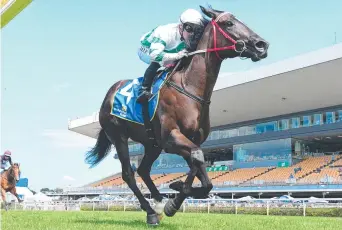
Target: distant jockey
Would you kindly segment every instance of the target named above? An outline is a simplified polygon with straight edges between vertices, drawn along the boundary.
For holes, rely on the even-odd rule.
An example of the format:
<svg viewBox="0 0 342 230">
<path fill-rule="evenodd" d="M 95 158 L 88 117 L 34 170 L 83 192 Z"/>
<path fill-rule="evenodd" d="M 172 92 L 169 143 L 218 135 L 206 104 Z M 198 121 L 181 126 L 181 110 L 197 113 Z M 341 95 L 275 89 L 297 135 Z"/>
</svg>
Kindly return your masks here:
<svg viewBox="0 0 342 230">
<path fill-rule="evenodd" d="M 204 30 L 206 23 L 206 19 L 196 10 L 192 9 L 188 9 L 181 14 L 178 23 L 174 23 L 158 26 L 151 31 L 143 35 L 140 41 L 140 47 L 138 51 L 139 58 L 144 62 L 149 65 L 145 72 L 144 77 L 137 101 L 141 103 L 145 102 L 149 99 L 152 83 L 157 71 L 161 66 L 166 67 L 173 64 L 176 61 L 188 55 L 188 52 L 195 50 Z"/>
<path fill-rule="evenodd" d="M 5 151 L 3 155 L 0 155 L 1 167 L 2 170 L 7 170 L 11 165 L 12 167 L 13 162 L 12 164 L 11 153 L 8 149 L 7 151 Z"/>
</svg>

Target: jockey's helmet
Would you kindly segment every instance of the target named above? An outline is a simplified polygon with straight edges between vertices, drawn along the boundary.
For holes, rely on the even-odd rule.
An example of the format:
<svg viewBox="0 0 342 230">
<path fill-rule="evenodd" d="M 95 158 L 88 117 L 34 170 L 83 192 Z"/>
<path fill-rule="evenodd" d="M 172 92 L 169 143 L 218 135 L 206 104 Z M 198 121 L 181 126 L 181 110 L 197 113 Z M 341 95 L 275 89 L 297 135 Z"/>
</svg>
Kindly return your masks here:
<svg viewBox="0 0 342 230">
<path fill-rule="evenodd" d="M 200 26 L 204 26 L 204 22 L 205 20 L 201 13 L 194 9 L 188 9 L 182 13 L 180 17 L 180 22 L 183 24 L 188 24 L 186 23 L 193 24 Z"/>
<path fill-rule="evenodd" d="M 8 150 L 7 149 L 4 153 L 5 156 L 11 156 L 11 152 Z"/>
<path fill-rule="evenodd" d="M 192 9 L 188 9 L 182 13 L 179 20 L 181 25 L 181 31 L 180 31 L 182 38 L 185 42 L 187 50 L 191 51 L 195 50 L 196 47 L 198 42 L 201 37 L 204 30 L 206 20 L 205 19 L 201 14 L 201 13 L 196 10 Z"/>
</svg>

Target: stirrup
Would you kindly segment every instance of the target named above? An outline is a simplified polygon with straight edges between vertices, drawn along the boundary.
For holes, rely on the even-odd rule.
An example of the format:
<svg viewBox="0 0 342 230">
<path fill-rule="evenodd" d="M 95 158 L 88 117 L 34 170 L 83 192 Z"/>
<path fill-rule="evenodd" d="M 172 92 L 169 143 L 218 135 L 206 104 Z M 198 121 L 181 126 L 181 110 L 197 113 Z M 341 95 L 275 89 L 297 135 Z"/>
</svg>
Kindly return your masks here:
<svg viewBox="0 0 342 230">
<path fill-rule="evenodd" d="M 151 96 L 151 94 L 148 90 L 144 89 L 139 95 L 137 99 L 137 102 L 140 103 L 144 103 L 148 101 Z"/>
</svg>

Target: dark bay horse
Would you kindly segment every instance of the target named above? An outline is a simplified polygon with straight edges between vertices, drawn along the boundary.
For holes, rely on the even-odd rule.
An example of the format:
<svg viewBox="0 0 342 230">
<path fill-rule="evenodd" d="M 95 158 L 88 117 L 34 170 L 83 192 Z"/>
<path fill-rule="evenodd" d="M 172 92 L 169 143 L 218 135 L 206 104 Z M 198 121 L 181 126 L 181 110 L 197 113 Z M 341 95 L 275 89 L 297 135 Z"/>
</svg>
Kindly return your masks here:
<svg viewBox="0 0 342 230">
<path fill-rule="evenodd" d="M 222 61 L 227 58 L 241 57 L 250 59 L 255 62 L 267 57 L 268 43 L 230 13 L 201 7 L 202 12 L 211 19 L 206 26 L 202 36 L 193 55 L 181 61 L 185 63 L 180 69 L 175 69 L 160 91 L 158 108 L 152 122 L 153 129 L 157 138 L 157 147 L 151 143 L 143 126 L 111 115 L 113 96 L 117 90 L 126 80 L 117 81 L 108 91 L 101 106 L 99 114 L 99 122 L 102 128 L 99 133 L 96 145 L 86 155 L 86 162 L 93 167 L 105 158 L 114 144 L 122 167 L 122 177 L 138 199 L 143 210 L 147 212 L 147 223 L 154 225 L 159 224 L 158 214 L 163 211 L 152 208 L 137 186 L 130 163 L 128 144 L 129 137 L 136 142 L 141 143 L 144 147 L 144 156 L 137 171 L 151 192 L 151 197 L 157 202 L 161 202 L 163 198 L 156 187 L 150 176 L 151 166 L 163 150 L 168 153 L 177 154 L 183 157 L 188 163 L 190 171 L 185 182 L 174 183 L 174 189 L 177 188 L 179 192 L 175 198 L 168 201 L 164 208 L 164 213 L 168 216 L 173 216 L 188 196 L 207 197 L 213 186 L 207 174 L 203 153 L 200 146 L 206 139 L 210 133 L 209 110 L 210 99 L 218 76 Z M 195 176 L 201 181 L 202 187 L 193 188 L 192 184 Z"/>
<path fill-rule="evenodd" d="M 20 176 L 20 164 L 16 163 L 14 163 L 9 169 L 2 172 L 1 175 L 1 194 L 3 202 L 4 202 L 5 208 L 7 211 L 7 205 L 8 205 L 6 201 L 6 192 L 10 192 L 11 193 L 17 198 L 19 202 L 22 202 L 18 195 L 16 191 L 16 184 L 19 180 Z"/>
</svg>

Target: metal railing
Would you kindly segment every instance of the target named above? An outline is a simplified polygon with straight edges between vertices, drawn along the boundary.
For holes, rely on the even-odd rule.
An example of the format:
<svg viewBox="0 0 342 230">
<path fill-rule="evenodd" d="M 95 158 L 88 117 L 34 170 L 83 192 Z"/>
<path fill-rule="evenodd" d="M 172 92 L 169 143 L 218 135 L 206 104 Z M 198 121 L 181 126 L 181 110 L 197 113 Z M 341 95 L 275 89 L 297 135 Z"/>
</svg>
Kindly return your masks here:
<svg viewBox="0 0 342 230">
<path fill-rule="evenodd" d="M 342 199 L 319 199 L 321 198 L 311 199 L 257 199 L 245 200 L 223 199 L 189 199 L 185 200 L 179 211 L 185 213 L 214 213 L 239 214 L 270 215 L 304 216 L 327 216 L 342 217 Z M 65 211 L 142 211 L 139 202 L 136 200 L 118 200 L 114 201 L 60 201 L 38 202 L 33 202 L 13 203 L 9 205 L 9 210 L 20 210 Z M 153 208 L 155 205 L 154 201 L 150 199 L 149 202 Z M 167 203 L 167 199 L 163 199 L 163 203 Z"/>
</svg>

